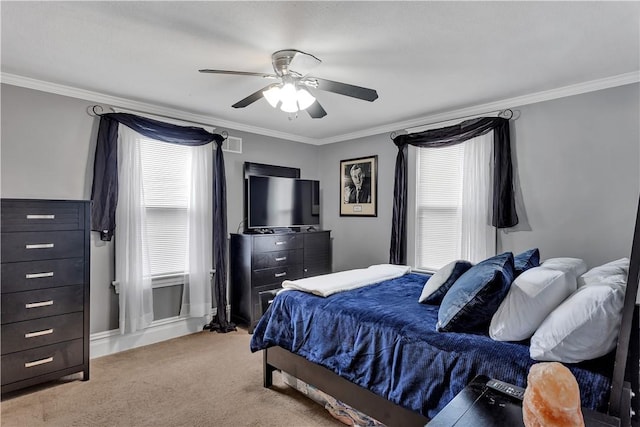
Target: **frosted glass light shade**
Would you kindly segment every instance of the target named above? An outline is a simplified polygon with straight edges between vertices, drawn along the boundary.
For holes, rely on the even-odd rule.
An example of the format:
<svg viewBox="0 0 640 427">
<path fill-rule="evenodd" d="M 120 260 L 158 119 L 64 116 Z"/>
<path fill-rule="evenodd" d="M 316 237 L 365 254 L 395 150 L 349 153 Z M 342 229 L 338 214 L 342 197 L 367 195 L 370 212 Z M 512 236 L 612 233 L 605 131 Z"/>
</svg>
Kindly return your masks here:
<svg viewBox="0 0 640 427">
<path fill-rule="evenodd" d="M 297 112 L 298 110 L 298 106 L 296 101 L 295 98 L 293 99 L 287 99 L 283 100 L 282 105 L 281 103 L 280 109 L 285 112 L 292 113 Z"/>
<path fill-rule="evenodd" d="M 281 88 L 278 86 L 274 86 L 269 89 L 265 91 L 263 91 L 263 95 L 265 98 L 273 108 L 276 108 L 278 104 L 280 101 L 280 96 Z"/>
<path fill-rule="evenodd" d="M 300 110 L 304 110 L 310 106 L 314 103 L 316 99 L 315 99 L 306 89 L 302 88 L 297 90 L 297 102 Z"/>
<path fill-rule="evenodd" d="M 281 109 L 283 111 L 291 113 L 298 111 L 297 99 L 297 95 L 295 86 L 291 83 L 285 83 L 280 92 L 280 98 L 282 102 Z"/>
</svg>

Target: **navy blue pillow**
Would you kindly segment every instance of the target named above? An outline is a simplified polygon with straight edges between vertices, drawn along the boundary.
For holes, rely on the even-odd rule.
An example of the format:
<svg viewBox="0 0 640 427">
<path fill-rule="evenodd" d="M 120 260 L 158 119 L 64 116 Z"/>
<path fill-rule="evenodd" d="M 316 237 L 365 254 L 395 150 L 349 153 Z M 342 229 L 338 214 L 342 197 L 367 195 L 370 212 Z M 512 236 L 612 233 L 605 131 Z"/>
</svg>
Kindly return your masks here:
<svg viewBox="0 0 640 427">
<path fill-rule="evenodd" d="M 436 329 L 441 332 L 462 332 L 477 331 L 488 325 L 492 317 L 505 297 L 514 278 L 514 258 L 512 252 L 505 252 L 480 262 L 465 272 L 453 285 L 444 297 L 439 309 Z"/>
<path fill-rule="evenodd" d="M 523 272 L 531 268 L 540 266 L 540 254 L 538 248 L 534 248 L 516 255 L 514 257 L 515 277 L 519 276 Z"/>
</svg>

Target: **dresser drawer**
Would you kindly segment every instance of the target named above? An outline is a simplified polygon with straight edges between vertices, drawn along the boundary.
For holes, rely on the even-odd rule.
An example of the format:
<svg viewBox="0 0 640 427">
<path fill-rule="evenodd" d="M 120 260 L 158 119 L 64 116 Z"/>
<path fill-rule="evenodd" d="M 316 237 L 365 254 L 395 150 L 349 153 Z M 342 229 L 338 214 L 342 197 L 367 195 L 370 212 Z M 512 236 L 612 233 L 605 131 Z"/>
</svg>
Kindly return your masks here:
<svg viewBox="0 0 640 427">
<path fill-rule="evenodd" d="M 45 289 L 5 294 L 2 295 L 1 308 L 1 320 L 2 324 L 27 320 L 56 315 L 69 313 L 83 310 L 84 294 L 84 287 L 81 285 Z"/>
<path fill-rule="evenodd" d="M 279 284 L 285 280 L 294 280 L 302 277 L 302 264 L 293 265 L 256 270 L 252 270 L 252 286 L 255 287 L 271 284 Z"/>
<path fill-rule="evenodd" d="M 252 312 L 252 319 L 257 322 L 270 304 L 277 293 L 283 290 L 280 283 L 262 286 L 252 289 L 251 296 L 253 305 Z"/>
<path fill-rule="evenodd" d="M 257 300 L 259 303 L 257 308 L 254 308 L 254 318 L 259 319 L 266 311 L 273 301 L 273 300 L 278 293 L 284 289 L 280 287 L 279 288 L 273 289 L 268 290 L 259 292 Z"/>
<path fill-rule="evenodd" d="M 295 233 L 282 233 L 284 234 L 263 235 L 265 236 L 260 235 L 254 236 L 253 240 L 254 248 L 254 252 L 264 252 L 285 250 L 292 249 L 298 249 L 302 248 L 303 242 L 302 237 Z"/>
<path fill-rule="evenodd" d="M 28 200 L 4 199 L 1 208 L 0 228 L 2 232 L 29 231 L 83 230 L 85 220 L 84 216 L 85 212 L 83 203 L 64 201 Z"/>
<path fill-rule="evenodd" d="M 2 326 L 1 333 L 1 346 L 2 354 L 6 354 L 79 338 L 82 338 L 84 329 L 83 316 L 82 312 L 67 314 L 7 324 Z"/>
<path fill-rule="evenodd" d="M 80 257 L 84 256 L 84 231 L 79 230 L 77 231 L 57 231 L 2 233 L 1 240 L 1 259 L 3 263 L 7 262 L 28 261 L 58 258 L 65 258 Z"/>
<path fill-rule="evenodd" d="M 3 385 L 49 373 L 75 366 L 82 365 L 84 359 L 82 338 L 70 341 L 41 347 L 1 356 L 1 381 Z"/>
<path fill-rule="evenodd" d="M 289 250 L 266 252 L 255 252 L 252 256 L 252 265 L 253 269 L 260 269 L 280 266 L 287 265 L 298 264 L 302 263 L 302 256 L 303 254 L 301 249 L 292 249 L 294 250 Z"/>
<path fill-rule="evenodd" d="M 5 293 L 79 284 L 84 284 L 84 258 L 72 258 L 70 259 L 59 259 L 25 262 L 4 263 L 0 266 L 1 270 L 1 274 L 0 278 L 2 285 L 1 289 L 2 293 Z"/>
</svg>

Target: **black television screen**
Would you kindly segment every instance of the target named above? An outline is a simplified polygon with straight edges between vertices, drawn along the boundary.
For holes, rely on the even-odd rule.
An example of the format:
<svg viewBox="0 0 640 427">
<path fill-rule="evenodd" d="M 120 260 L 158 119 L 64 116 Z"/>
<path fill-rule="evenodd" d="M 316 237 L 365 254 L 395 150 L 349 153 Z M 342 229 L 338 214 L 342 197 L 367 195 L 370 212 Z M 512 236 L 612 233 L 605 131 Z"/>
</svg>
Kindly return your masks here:
<svg viewBox="0 0 640 427">
<path fill-rule="evenodd" d="M 247 229 L 264 228 L 293 227 L 320 225 L 319 181 L 302 179 L 250 175 L 248 179 L 247 216 Z"/>
</svg>

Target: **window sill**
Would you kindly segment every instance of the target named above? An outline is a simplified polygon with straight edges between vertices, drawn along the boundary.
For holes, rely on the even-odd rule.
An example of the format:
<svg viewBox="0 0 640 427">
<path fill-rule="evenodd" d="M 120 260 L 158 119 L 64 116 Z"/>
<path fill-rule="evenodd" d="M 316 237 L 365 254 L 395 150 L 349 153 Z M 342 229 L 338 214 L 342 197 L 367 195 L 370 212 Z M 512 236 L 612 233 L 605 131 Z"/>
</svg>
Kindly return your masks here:
<svg viewBox="0 0 640 427">
<path fill-rule="evenodd" d="M 152 289 L 162 288 L 165 287 L 180 286 L 188 283 L 188 279 L 189 277 L 188 273 L 176 273 L 172 274 L 159 275 L 152 277 Z M 116 295 L 120 293 L 120 281 L 112 281 L 112 286 L 114 286 Z M 210 270 L 210 275 L 213 279 L 216 269 Z"/>
<path fill-rule="evenodd" d="M 188 275 L 180 274 L 181 275 L 156 277 L 152 278 L 152 289 L 162 288 L 166 287 L 177 286 L 181 286 L 188 282 Z M 114 286 L 116 295 L 120 293 L 120 281 L 113 281 L 111 286 Z"/>
</svg>

